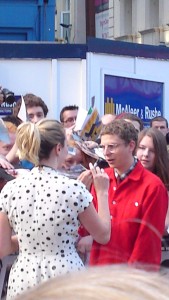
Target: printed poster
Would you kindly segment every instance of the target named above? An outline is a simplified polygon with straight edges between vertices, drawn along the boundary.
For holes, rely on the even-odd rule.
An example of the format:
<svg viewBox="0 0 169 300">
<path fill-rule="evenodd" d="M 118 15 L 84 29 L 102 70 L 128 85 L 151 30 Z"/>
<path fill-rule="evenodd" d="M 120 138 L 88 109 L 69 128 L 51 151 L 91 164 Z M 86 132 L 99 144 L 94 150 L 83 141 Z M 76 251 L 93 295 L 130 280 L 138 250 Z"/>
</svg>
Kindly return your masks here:
<svg viewBox="0 0 169 300">
<path fill-rule="evenodd" d="M 150 120 L 155 117 L 163 115 L 163 83 L 159 82 L 152 81 L 139 79 L 128 78 L 119 76 L 105 75 L 104 88 L 104 113 L 114 113 L 117 115 L 124 112 L 135 114 L 143 120 L 145 126 L 149 126 Z"/>
</svg>

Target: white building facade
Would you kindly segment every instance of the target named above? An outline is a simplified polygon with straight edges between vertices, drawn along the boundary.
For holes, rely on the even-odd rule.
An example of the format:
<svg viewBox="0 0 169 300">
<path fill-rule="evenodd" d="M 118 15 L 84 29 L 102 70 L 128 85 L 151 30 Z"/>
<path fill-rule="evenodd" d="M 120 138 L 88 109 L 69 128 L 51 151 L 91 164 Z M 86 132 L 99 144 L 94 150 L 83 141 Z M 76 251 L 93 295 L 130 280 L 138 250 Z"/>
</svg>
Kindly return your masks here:
<svg viewBox="0 0 169 300">
<path fill-rule="evenodd" d="M 109 38 L 119 40 L 154 45 L 165 44 L 169 44 L 169 1 L 167 0 L 109 0 Z"/>
<path fill-rule="evenodd" d="M 169 0 L 90 0 L 93 4 L 94 9 L 95 27 L 95 37 L 100 38 L 147 44 L 154 45 L 169 44 Z M 88 0 L 56 0 L 56 35 L 58 42 L 63 42 L 78 43 L 86 43 L 86 25 L 89 20 L 86 14 L 86 4 Z M 70 24 L 69 29 L 63 29 L 60 23 Z"/>
</svg>

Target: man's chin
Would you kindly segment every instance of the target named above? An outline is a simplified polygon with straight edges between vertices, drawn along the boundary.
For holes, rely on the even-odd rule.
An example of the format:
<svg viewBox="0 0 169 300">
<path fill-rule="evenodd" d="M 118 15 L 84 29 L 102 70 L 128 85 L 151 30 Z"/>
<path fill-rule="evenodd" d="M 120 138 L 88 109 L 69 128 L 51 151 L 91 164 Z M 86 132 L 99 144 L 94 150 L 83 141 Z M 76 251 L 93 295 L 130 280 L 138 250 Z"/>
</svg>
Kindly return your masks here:
<svg viewBox="0 0 169 300">
<path fill-rule="evenodd" d="M 114 162 L 110 161 L 107 161 L 107 162 L 109 166 L 109 167 L 114 168 L 116 167 Z"/>
</svg>

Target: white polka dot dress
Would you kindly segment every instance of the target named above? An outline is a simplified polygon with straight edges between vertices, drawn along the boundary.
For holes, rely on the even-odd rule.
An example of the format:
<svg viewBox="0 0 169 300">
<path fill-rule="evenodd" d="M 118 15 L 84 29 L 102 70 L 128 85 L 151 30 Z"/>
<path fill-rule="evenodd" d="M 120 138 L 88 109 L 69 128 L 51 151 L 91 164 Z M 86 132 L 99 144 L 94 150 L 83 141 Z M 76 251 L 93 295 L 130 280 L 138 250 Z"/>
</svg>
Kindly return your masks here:
<svg viewBox="0 0 169 300">
<path fill-rule="evenodd" d="M 78 237 L 78 226 L 79 228 L 78 214 L 88 207 L 92 200 L 92 196 L 81 182 L 66 177 L 59 174 L 53 169 L 46 167 L 40 169 L 37 167 L 23 177 L 21 177 L 6 184 L 0 195 L 0 210 L 7 214 L 11 226 L 14 230 L 18 237 L 20 251 L 17 259 L 11 269 L 9 280 L 7 299 L 13 299 L 19 294 L 31 287 L 35 286 L 40 283 L 56 276 L 78 270 L 84 268 L 83 264 L 76 251 L 75 244 Z"/>
</svg>

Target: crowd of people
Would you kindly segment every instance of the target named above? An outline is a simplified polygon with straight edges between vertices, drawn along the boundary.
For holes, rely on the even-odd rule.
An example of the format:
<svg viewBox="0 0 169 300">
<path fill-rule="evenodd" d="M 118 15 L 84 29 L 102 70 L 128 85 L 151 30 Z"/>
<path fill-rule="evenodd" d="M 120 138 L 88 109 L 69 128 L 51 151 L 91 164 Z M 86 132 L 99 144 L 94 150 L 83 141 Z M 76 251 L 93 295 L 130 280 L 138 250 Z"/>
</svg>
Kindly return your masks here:
<svg viewBox="0 0 169 300">
<path fill-rule="evenodd" d="M 168 205 L 169 177 L 169 155 L 167 145 L 168 122 L 163 116 L 157 117 L 151 120 L 149 128 L 145 128 L 141 119 L 137 116 L 130 113 L 123 113 L 119 115 L 105 114 L 101 119 L 101 132 L 95 141 L 77 140 L 78 132 L 75 139 L 74 130 L 79 108 L 75 105 L 63 107 L 60 113 L 60 120 L 52 120 L 47 118 L 48 108 L 42 99 L 32 94 L 26 94 L 24 98 L 27 115 L 27 122 L 20 121 L 18 114 L 21 104 L 20 99 L 15 107 L 13 115 L 2 118 L 3 125 L 7 132 L 8 141 L 0 136 L 0 256 L 2 263 L 5 256 L 17 253 L 17 258 L 11 268 L 8 284 L 7 299 L 15 299 L 19 294 L 22 299 L 22 293 L 37 287 L 37 299 L 49 299 L 41 295 L 52 278 L 58 279 L 58 287 L 62 282 L 60 276 L 80 272 L 89 283 L 92 272 L 101 266 L 114 265 L 127 269 L 128 274 L 135 269 L 139 272 L 158 273 L 157 277 L 160 285 L 160 274 L 161 266 L 167 266 L 167 261 L 162 263 L 162 243 L 168 239 L 169 220 Z M 116 279 L 116 271 L 102 268 L 103 273 L 112 278 L 112 285 L 108 286 L 112 288 L 112 296 L 120 283 L 116 281 L 113 287 L 114 275 Z M 33 295 L 25 295 L 23 299 L 35 299 Z M 85 269 L 90 270 L 89 277 L 81 271 Z M 39 284 L 48 281 L 44 287 L 38 289 Z M 101 285 L 101 278 L 97 277 L 98 284 Z M 113 299 L 121 299 L 120 295 Z"/>
</svg>

